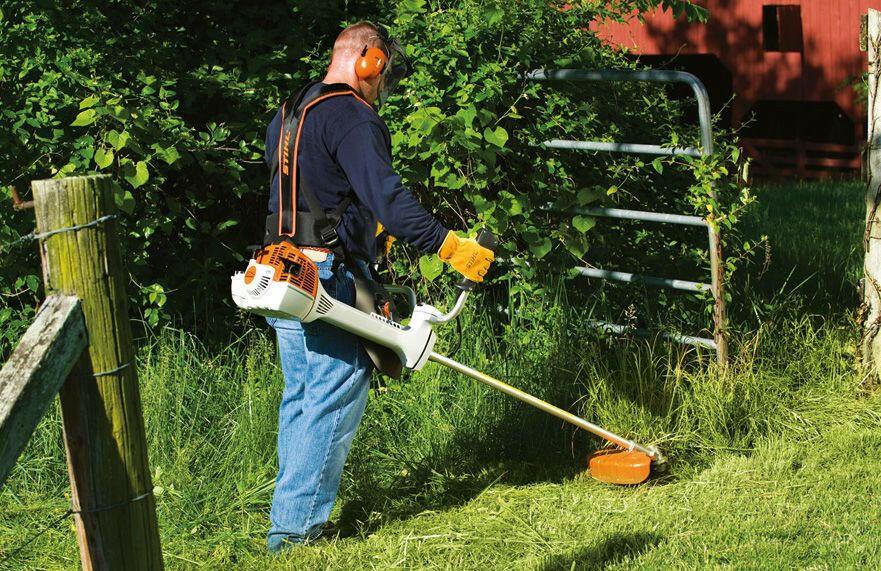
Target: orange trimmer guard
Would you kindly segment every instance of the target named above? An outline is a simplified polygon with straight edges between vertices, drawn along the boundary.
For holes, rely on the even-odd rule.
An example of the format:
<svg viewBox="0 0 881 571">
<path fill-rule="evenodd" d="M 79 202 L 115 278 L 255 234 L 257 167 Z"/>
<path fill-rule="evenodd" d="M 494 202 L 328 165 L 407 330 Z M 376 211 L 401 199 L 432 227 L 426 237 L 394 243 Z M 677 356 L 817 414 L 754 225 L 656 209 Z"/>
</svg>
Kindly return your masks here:
<svg viewBox="0 0 881 571">
<path fill-rule="evenodd" d="M 647 480 L 650 474 L 652 459 L 642 452 L 617 449 L 605 449 L 594 452 L 590 457 L 588 465 L 590 474 L 595 479 L 608 483 L 629 485 L 642 483 Z"/>
</svg>

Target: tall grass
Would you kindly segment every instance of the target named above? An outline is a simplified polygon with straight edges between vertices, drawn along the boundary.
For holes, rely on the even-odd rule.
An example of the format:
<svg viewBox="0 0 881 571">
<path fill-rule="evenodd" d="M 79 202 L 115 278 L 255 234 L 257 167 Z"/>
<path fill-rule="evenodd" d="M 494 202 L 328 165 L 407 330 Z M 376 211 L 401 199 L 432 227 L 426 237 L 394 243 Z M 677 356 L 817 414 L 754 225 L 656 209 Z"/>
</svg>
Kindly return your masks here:
<svg viewBox="0 0 881 571">
<path fill-rule="evenodd" d="M 732 367 L 722 373 L 707 356 L 693 356 L 665 344 L 642 341 L 619 342 L 599 339 L 583 326 L 586 316 L 575 308 L 535 304 L 532 316 L 497 333 L 488 319 L 473 315 L 464 326 L 465 338 L 457 358 L 642 442 L 658 445 L 672 459 L 670 479 L 687 478 L 721 451 L 748 451 L 769 434 L 809 440 L 831 425 L 864 426 L 879 420 L 872 401 L 860 398 L 860 378 L 854 363 L 852 332 L 831 326 L 817 329 L 809 319 L 789 319 L 761 330 L 740 346 Z M 171 551 L 210 553 L 223 559 L 236 553 L 262 551 L 275 470 L 275 427 L 282 382 L 273 342 L 264 331 L 255 330 L 220 351 L 206 349 L 192 335 L 169 329 L 142 350 L 139 364 L 151 459 L 165 544 Z M 345 475 L 335 517 L 346 530 L 366 535 L 393 521 L 467 502 L 494 483 L 520 484 L 561 481 L 576 474 L 599 441 L 441 367 L 432 365 L 397 387 L 374 387 Z M 41 427 L 0 499 L 4 505 L 19 505 L 13 518 L 0 527 L 4 546 L 14 544 L 29 523 L 45 519 L 46 497 L 57 497 L 60 506 L 66 483 L 57 418 L 51 417 Z M 72 536 L 61 533 L 65 545 L 75 554 Z"/>
<path fill-rule="evenodd" d="M 768 296 L 752 287 L 744 313 L 759 317 L 735 336 L 732 366 L 718 370 L 712 355 L 654 340 L 604 339 L 585 326 L 590 311 L 567 303 L 566 290 L 560 285 L 514 309 L 506 322 L 500 322 L 489 303 L 464 315 L 462 343 L 455 358 L 643 443 L 657 445 L 672 461 L 662 483 L 689 480 L 722 453 L 748 453 L 772 439 L 812 443 L 830 427 L 856 429 L 879 424 L 881 404 L 864 393 L 854 351 L 856 342 L 849 304 L 843 304 L 837 316 L 819 317 L 805 310 L 806 294 L 781 288 L 780 280 Z M 233 568 L 241 558 L 262 555 L 274 478 L 277 411 L 283 383 L 273 338 L 259 326 L 221 348 L 208 348 L 190 333 L 167 328 L 141 348 L 138 361 L 150 453 L 164 545 L 169 561 L 185 567 L 202 560 Z M 447 510 L 484 495 L 496 485 L 556 483 L 572 478 L 583 468 L 587 454 L 602 442 L 435 364 L 399 383 L 375 383 L 346 471 L 334 518 L 344 530 L 366 537 L 426 512 Z M 58 415 L 55 410 L 42 424 L 0 495 L 0 559 L 66 505 L 67 485 Z M 8 565 L 76 566 L 76 545 L 68 526 L 49 531 Z M 456 345 L 452 328 L 439 332 L 442 349 Z M 838 264 L 846 248 L 835 244 Z M 798 240 L 788 246 L 798 252 Z"/>
</svg>

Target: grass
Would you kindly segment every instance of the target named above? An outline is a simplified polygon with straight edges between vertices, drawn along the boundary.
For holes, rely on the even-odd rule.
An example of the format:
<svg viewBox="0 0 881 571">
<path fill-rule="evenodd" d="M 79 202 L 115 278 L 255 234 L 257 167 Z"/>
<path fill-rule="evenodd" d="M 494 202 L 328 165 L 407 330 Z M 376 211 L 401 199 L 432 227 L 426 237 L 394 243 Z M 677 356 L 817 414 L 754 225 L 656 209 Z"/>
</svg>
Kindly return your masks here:
<svg viewBox="0 0 881 571">
<path fill-rule="evenodd" d="M 764 298 L 783 292 L 788 293 L 796 292 L 814 309 L 837 311 L 858 305 L 856 286 L 862 274 L 862 236 L 865 214 L 864 194 L 866 186 L 859 182 L 792 183 L 765 187 L 759 191 L 759 204 L 745 221 L 745 232 L 755 242 L 763 235 L 767 235 L 768 243 L 756 261 L 758 267 L 748 276 L 750 285 L 757 290 L 753 297 Z"/>
<path fill-rule="evenodd" d="M 141 349 L 139 366 L 166 563 L 173 568 L 362 568 L 557 569 L 587 568 L 877 566 L 881 560 L 878 445 L 881 398 L 866 391 L 856 365 L 852 302 L 823 292 L 836 281 L 823 260 L 835 263 L 844 292 L 859 266 L 859 225 L 851 223 L 861 198 L 851 187 L 814 185 L 762 191 L 763 207 L 751 222 L 748 232 L 769 234 L 774 254 L 761 282 L 746 279 L 745 322 L 731 370 L 720 375 L 709 358 L 650 341 L 620 343 L 597 339 L 582 326 L 585 311 L 565 304 L 564 292 L 554 292 L 515 313 L 514 321 L 503 328 L 484 311 L 470 313 L 459 359 L 644 442 L 658 445 L 671 459 L 670 473 L 641 487 L 608 487 L 580 475 L 586 454 L 599 443 L 557 421 L 433 365 L 400 385 L 375 387 L 349 462 L 333 518 L 354 535 L 271 559 L 263 551 L 273 482 L 276 411 L 282 383 L 271 340 L 254 331 L 221 350 L 205 348 L 189 334 L 168 330 Z M 66 510 L 68 487 L 56 411 L 42 425 L 0 496 L 0 561 L 29 536 Z M 0 568 L 76 568 L 79 560 L 70 520 L 52 528 Z M 837 195 L 843 214 L 828 215 L 829 193 Z M 817 253 L 801 253 L 808 231 Z M 795 218 L 785 203 L 806 205 Z"/>
</svg>

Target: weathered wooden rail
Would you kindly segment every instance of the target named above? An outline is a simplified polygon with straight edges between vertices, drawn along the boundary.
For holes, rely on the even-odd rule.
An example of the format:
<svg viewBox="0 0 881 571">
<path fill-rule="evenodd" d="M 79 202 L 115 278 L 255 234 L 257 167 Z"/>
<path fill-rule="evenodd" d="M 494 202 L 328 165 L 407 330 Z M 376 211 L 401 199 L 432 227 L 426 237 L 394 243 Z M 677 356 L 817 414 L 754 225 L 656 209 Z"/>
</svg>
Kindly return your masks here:
<svg viewBox="0 0 881 571">
<path fill-rule="evenodd" d="M 10 470 L 23 450 L 29 438 L 87 345 L 85 325 L 79 299 L 73 296 L 54 295 L 48 298 L 41 308 L 32 324 L 0 372 L 0 485 L 4 482 Z"/>
<path fill-rule="evenodd" d="M 109 177 L 91 176 L 33 182 L 32 186 L 45 288 L 49 296 L 26 334 L 0 372 L 0 486 L 57 393 L 60 398 L 72 502 L 83 569 L 161 569 L 163 565 L 147 452 L 127 303 L 125 275 L 118 243 L 112 186 Z"/>
</svg>

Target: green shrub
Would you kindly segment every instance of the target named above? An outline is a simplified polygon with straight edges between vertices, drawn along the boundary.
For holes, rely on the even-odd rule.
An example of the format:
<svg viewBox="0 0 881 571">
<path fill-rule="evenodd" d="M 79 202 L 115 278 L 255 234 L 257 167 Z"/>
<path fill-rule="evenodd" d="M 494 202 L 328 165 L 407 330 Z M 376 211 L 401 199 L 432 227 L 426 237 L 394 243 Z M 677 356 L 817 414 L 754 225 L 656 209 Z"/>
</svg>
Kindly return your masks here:
<svg viewBox="0 0 881 571">
<path fill-rule="evenodd" d="M 680 211 L 713 212 L 723 227 L 732 226 L 747 195 L 733 184 L 738 156 L 727 144 L 712 159 L 646 162 L 638 158 L 548 153 L 533 146 L 550 136 L 656 140 L 682 145 L 696 140 L 695 129 L 681 126 L 681 104 L 669 100 L 663 90 L 629 86 L 591 86 L 590 91 L 525 83 L 522 73 L 537 67 L 633 67 L 622 55 L 603 45 L 589 25 L 595 20 L 615 19 L 659 5 L 694 19 L 706 14 L 684 1 L 625 0 L 609 3 L 583 2 L 565 9 L 540 1 L 507 3 L 485 0 L 438 2 L 414 0 L 392 3 L 292 1 L 259 6 L 244 1 L 195 6 L 168 0 L 93 2 L 71 1 L 4 4 L 0 32 L 0 201 L 9 197 L 11 183 L 24 190 L 31 179 L 97 171 L 113 175 L 123 220 L 125 257 L 132 277 L 134 305 L 148 326 L 180 314 L 203 323 L 218 315 L 229 323 L 228 274 L 242 263 L 245 247 L 258 239 L 266 194 L 266 168 L 262 161 L 264 129 L 281 99 L 324 67 L 332 40 L 342 22 L 366 18 L 390 23 L 416 60 L 418 72 L 381 111 L 392 130 L 397 165 L 416 193 L 453 228 L 487 226 L 504 234 L 506 275 L 512 294 L 534 291 L 538 270 L 582 258 L 590 247 L 615 250 L 637 241 L 643 258 L 703 262 L 699 250 L 663 239 L 618 236 L 616 231 L 590 232 L 596 222 L 586 217 L 559 218 L 540 210 L 548 201 L 560 208 L 587 204 L 632 203 Z M 38 261 L 31 248 L 18 247 L 0 259 L 0 354 L 7 352 L 39 297 Z M 33 227 L 28 213 L 0 209 L 0 244 L 8 245 Z M 443 271 L 436 257 L 426 257 L 419 266 L 423 286 Z M 417 264 L 397 250 L 396 276 L 413 276 Z M 712 204 L 707 195 L 711 183 L 722 193 L 722 204 Z"/>
</svg>

